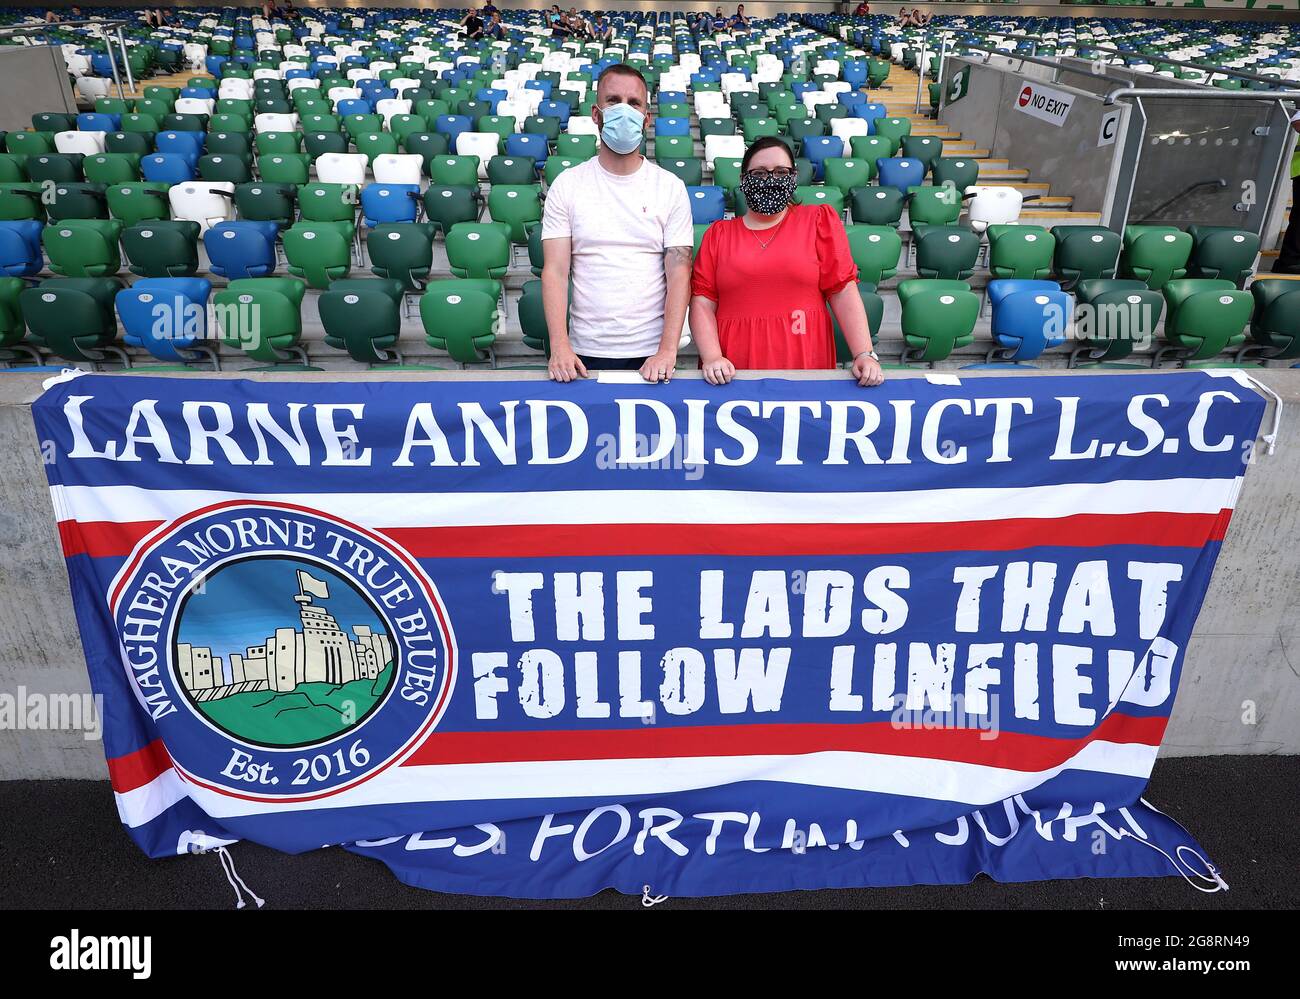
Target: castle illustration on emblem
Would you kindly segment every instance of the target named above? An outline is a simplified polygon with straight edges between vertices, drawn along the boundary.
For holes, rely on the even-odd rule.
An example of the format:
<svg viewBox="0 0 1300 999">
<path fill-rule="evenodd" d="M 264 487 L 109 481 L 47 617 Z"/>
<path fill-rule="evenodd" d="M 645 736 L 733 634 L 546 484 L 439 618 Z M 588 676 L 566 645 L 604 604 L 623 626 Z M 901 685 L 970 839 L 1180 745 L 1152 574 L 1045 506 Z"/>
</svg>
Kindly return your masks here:
<svg viewBox="0 0 1300 999">
<path fill-rule="evenodd" d="M 238 561 L 217 571 L 187 597 L 176 633 L 172 662 L 177 680 L 199 712 L 229 734 L 261 745 L 296 746 L 334 737 L 359 723 L 384 696 L 394 676 L 392 639 L 371 604 L 342 577 L 318 565 L 287 558 L 257 558 Z M 297 592 L 278 600 L 272 595 L 295 587 Z M 270 625 L 252 632 L 257 641 L 247 642 L 250 628 Z"/>
</svg>

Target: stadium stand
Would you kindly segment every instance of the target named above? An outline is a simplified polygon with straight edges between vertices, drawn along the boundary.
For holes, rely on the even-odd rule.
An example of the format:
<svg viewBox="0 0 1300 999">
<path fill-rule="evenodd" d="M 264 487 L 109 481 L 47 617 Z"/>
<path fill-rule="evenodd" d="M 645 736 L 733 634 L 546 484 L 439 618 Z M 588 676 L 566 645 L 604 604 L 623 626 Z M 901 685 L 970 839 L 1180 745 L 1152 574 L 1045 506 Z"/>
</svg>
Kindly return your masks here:
<svg viewBox="0 0 1300 999">
<path fill-rule="evenodd" d="M 621 61 L 636 66 L 649 80 L 655 117 L 644 151 L 688 186 L 698 241 L 708 224 L 744 209 L 738 165 L 747 143 L 766 135 L 784 137 L 798 157 L 800 203 L 832 203 L 845 219 L 878 351 L 885 362 L 912 365 L 1165 365 L 1212 362 L 1291 363 L 1300 355 L 1300 282 L 1267 273 L 1278 252 L 1254 232 L 1221 227 L 1102 226 L 1099 213 L 1075 210 L 1071 193 L 964 138 L 935 117 L 941 103 L 932 40 L 942 37 L 954 53 L 979 42 L 1010 54 L 1078 56 L 1227 90 L 1300 87 L 1300 38 L 1285 24 L 1261 21 L 938 15 L 927 31 L 897 28 L 888 15 L 783 14 L 720 32 L 697 32 L 684 12 L 612 11 L 613 41 L 554 38 L 540 11 L 503 10 L 504 38 L 468 41 L 458 35 L 456 9 L 302 8 L 294 19 L 268 21 L 252 8 L 169 8 L 170 23 L 157 28 L 126 12 L 125 57 L 94 25 L 46 24 L 43 11 L 9 8 L 0 15 L 0 43 L 60 46 L 79 113 L 47 110 L 0 138 L 0 363 L 243 368 L 278 364 L 340 369 L 387 364 L 545 366 L 538 228 L 548 187 L 562 171 L 596 154 L 599 142 L 591 113 L 599 73 Z M 1045 331 L 1048 315 L 1102 302 L 1149 306 L 1150 335 L 1135 342 Z M 163 338 L 146 322 L 149 305 L 162 302 L 206 317 Z M 269 335 L 252 344 L 231 316 L 256 304 Z M 87 17 L 124 17 L 122 8 L 87 9 Z"/>
</svg>

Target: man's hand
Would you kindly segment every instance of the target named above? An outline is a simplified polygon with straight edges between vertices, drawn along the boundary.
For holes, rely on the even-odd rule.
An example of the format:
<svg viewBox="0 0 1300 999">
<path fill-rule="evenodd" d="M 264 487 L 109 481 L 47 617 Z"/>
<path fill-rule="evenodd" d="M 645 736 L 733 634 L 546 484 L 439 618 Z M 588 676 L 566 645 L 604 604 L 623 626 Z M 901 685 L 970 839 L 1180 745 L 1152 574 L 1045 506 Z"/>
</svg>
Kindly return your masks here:
<svg viewBox="0 0 1300 999">
<path fill-rule="evenodd" d="M 702 360 L 701 369 L 704 377 L 707 382 L 714 385 L 721 385 L 729 383 L 733 378 L 735 371 L 734 365 L 727 359 L 720 355 L 712 359 Z"/>
<path fill-rule="evenodd" d="M 676 352 L 661 350 L 646 360 L 640 369 L 641 376 L 648 382 L 670 381 L 676 362 Z"/>
<path fill-rule="evenodd" d="M 884 380 L 884 374 L 879 362 L 868 355 L 863 354 L 854 359 L 852 370 L 852 375 L 861 387 L 873 387 L 882 384 Z"/>
<path fill-rule="evenodd" d="M 566 383 L 577 379 L 587 377 L 587 371 L 584 365 L 570 347 L 553 348 L 548 367 L 549 377 L 553 380 Z"/>
</svg>

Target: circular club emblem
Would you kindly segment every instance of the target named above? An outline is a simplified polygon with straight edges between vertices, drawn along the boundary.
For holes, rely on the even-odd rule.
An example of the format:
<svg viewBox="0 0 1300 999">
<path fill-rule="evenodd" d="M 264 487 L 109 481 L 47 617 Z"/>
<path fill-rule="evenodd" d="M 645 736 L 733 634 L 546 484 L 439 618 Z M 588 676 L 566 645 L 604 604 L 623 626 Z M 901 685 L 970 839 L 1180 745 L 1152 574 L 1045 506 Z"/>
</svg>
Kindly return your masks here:
<svg viewBox="0 0 1300 999">
<path fill-rule="evenodd" d="M 1022 90 L 1019 96 L 1018 101 L 1019 106 L 1023 107 L 1027 106 L 1032 98 L 1032 86 L 1026 85 Z"/>
<path fill-rule="evenodd" d="M 200 509 L 159 529 L 142 543 L 113 583 L 110 600 L 126 669 L 142 707 L 151 715 L 178 772 L 197 785 L 234 797 L 267 801 L 310 800 L 337 794 L 376 775 L 406 757 L 441 718 L 454 683 L 455 641 L 438 591 L 410 555 L 378 535 L 316 510 L 279 503 L 234 501 Z"/>
</svg>

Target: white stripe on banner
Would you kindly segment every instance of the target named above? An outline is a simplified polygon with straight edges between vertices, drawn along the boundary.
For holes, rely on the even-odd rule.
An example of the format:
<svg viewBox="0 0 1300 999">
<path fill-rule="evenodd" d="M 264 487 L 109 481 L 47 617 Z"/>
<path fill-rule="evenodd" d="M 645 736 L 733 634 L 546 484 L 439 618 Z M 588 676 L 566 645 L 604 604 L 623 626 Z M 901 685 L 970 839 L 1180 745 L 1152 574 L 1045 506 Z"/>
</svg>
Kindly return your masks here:
<svg viewBox="0 0 1300 999">
<path fill-rule="evenodd" d="M 1159 747 L 1093 741 L 1063 764 L 1042 772 L 1015 771 L 982 765 L 925 758 L 850 752 L 826 752 L 784 756 L 758 756 L 516 762 L 395 767 L 344 793 L 316 802 L 270 803 L 238 799 L 189 785 L 190 794 L 207 815 L 217 818 L 295 811 L 427 801 L 468 801 L 488 796 L 496 800 L 579 797 L 621 798 L 686 791 L 742 781 L 769 781 L 925 798 L 983 807 L 1031 789 L 1066 770 L 1081 770 L 1148 779 Z M 169 771 L 148 784 L 117 796 L 120 815 L 129 827 L 150 822 L 174 802 L 174 783 L 181 783 L 175 771 Z"/>
<path fill-rule="evenodd" d="M 999 488 L 964 488 L 887 492 L 827 492 L 799 493 L 710 490 L 589 490 L 494 493 L 280 493 L 254 495 L 204 490 L 154 490 L 128 486 L 53 486 L 55 509 L 71 511 L 79 522 L 169 521 L 208 505 L 233 500 L 285 502 L 328 511 L 337 517 L 371 528 L 553 524 L 698 523 L 770 524 L 793 523 L 904 523 L 1000 520 L 1008 516 L 1057 518 L 1077 514 L 1123 514 L 1153 512 L 1215 514 L 1234 505 L 1241 478 L 1202 479 L 1182 478 Z M 1015 511 L 1008 511 L 1007 499 L 1016 498 Z"/>
</svg>

